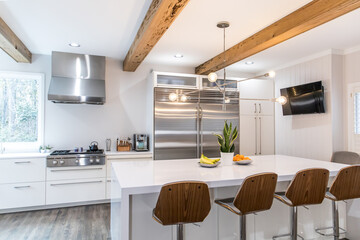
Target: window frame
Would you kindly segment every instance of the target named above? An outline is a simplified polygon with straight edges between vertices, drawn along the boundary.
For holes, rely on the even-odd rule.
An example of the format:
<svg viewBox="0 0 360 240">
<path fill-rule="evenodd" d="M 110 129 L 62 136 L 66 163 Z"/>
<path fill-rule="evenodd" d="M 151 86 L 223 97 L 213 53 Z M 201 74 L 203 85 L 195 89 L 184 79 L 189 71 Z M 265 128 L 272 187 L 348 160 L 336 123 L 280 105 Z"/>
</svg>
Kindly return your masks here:
<svg viewBox="0 0 360 240">
<path fill-rule="evenodd" d="M 32 80 L 36 79 L 39 83 L 39 105 L 38 112 L 38 140 L 35 142 L 2 142 L 2 147 L 4 147 L 6 152 L 31 152 L 38 151 L 40 146 L 44 144 L 44 139 L 45 117 L 45 74 L 43 73 L 28 72 L 8 71 L 0 71 L 0 77 L 17 78 L 28 79 Z"/>
</svg>

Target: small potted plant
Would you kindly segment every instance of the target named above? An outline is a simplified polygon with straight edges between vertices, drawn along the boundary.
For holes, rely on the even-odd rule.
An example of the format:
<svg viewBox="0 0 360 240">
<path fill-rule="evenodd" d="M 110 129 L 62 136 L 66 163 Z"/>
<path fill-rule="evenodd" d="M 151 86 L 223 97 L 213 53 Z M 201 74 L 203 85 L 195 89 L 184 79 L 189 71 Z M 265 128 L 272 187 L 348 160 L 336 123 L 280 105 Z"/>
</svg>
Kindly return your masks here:
<svg viewBox="0 0 360 240">
<path fill-rule="evenodd" d="M 45 146 L 41 145 L 39 148 L 39 152 L 41 153 L 45 153 Z"/>
<path fill-rule="evenodd" d="M 45 152 L 48 153 L 50 152 L 53 147 L 52 147 L 49 145 L 48 144 L 45 148 Z"/>
<path fill-rule="evenodd" d="M 232 165 L 234 156 L 235 146 L 234 141 L 237 139 L 238 135 L 238 131 L 236 126 L 233 130 L 232 127 L 232 123 L 228 124 L 226 120 L 225 122 L 223 131 L 223 135 L 217 134 L 214 135 L 217 136 L 218 140 L 218 144 L 220 145 L 221 159 L 224 165 Z"/>
</svg>

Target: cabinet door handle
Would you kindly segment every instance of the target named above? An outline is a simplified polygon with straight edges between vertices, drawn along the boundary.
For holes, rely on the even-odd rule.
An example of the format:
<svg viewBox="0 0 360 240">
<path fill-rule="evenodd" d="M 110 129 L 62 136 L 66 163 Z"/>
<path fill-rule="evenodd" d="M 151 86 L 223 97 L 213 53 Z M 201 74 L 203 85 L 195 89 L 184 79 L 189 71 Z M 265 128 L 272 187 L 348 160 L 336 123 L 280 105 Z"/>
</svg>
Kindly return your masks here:
<svg viewBox="0 0 360 240">
<path fill-rule="evenodd" d="M 254 105 L 254 113 L 257 113 L 257 106 L 255 102 Z"/>
<path fill-rule="evenodd" d="M 104 168 L 88 168 L 84 169 L 61 169 L 51 170 L 51 172 L 57 172 L 72 171 L 84 171 L 97 170 L 101 170 Z"/>
<path fill-rule="evenodd" d="M 30 185 L 25 185 L 27 186 L 14 186 L 15 189 L 28 188 L 30 188 Z"/>
<path fill-rule="evenodd" d="M 255 116 L 254 120 L 255 118 L 255 155 L 257 155 L 257 119 Z"/>
<path fill-rule="evenodd" d="M 261 155 L 262 147 L 262 143 L 261 145 L 262 139 L 262 131 L 261 127 L 262 123 L 261 121 L 261 117 L 259 117 L 259 126 L 260 134 L 259 135 L 260 139 L 259 143 L 260 147 L 259 151 L 259 155 Z"/>
<path fill-rule="evenodd" d="M 112 182 L 112 180 L 107 180 L 107 182 Z"/>
<path fill-rule="evenodd" d="M 14 164 L 24 164 L 31 163 L 31 161 L 18 161 L 14 162 Z"/>
<path fill-rule="evenodd" d="M 260 102 L 259 104 L 259 113 L 263 112 L 262 111 L 262 107 Z"/>
<path fill-rule="evenodd" d="M 50 184 L 50 186 L 56 186 L 69 185 L 84 184 L 97 183 L 101 183 L 102 181 L 100 180 L 98 181 L 92 181 L 82 182 L 78 182 L 62 183 L 54 184 Z"/>
</svg>

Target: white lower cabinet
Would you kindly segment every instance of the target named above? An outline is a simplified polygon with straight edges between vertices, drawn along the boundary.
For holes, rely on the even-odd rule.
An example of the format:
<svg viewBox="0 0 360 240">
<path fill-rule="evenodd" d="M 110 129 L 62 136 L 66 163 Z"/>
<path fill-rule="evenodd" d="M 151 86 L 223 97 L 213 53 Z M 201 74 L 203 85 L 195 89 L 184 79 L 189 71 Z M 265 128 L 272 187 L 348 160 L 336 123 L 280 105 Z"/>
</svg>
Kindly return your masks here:
<svg viewBox="0 0 360 240">
<path fill-rule="evenodd" d="M 45 182 L 32 182 L 28 183 L 24 183 L 2 184 L 0 186 L 0 209 L 20 208 L 25 207 L 31 207 L 45 205 Z"/>
<path fill-rule="evenodd" d="M 29 158 L 27 159 L 12 159 L 0 160 L 0 183 L 7 183 L 28 182 L 45 181 L 45 172 L 46 158 Z"/>
<path fill-rule="evenodd" d="M 106 182 L 105 178 L 92 178 L 88 179 L 63 180 L 55 181 L 46 181 L 46 205 L 54 204 L 58 204 L 71 203 L 92 201 L 101 200 L 105 199 L 105 194 Z"/>
<path fill-rule="evenodd" d="M 61 167 L 47 168 L 46 195 L 46 205 L 57 204 L 62 204 L 91 201 L 104 200 L 106 191 L 106 165 L 100 165 L 98 166 L 74 167 Z"/>
<path fill-rule="evenodd" d="M 104 165 L 98 165 L 100 166 L 96 166 L 74 167 L 54 167 L 52 168 L 48 167 L 47 169 L 47 173 L 46 180 L 48 181 L 59 180 L 72 179 L 93 178 L 105 178 L 106 176 L 106 166 Z"/>
</svg>

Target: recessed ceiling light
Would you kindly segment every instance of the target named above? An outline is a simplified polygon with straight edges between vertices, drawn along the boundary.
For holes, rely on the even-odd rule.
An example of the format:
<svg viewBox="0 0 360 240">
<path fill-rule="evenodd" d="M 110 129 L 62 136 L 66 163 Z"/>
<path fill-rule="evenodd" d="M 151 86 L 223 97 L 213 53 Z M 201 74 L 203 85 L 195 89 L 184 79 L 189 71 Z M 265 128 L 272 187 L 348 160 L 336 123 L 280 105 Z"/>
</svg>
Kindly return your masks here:
<svg viewBox="0 0 360 240">
<path fill-rule="evenodd" d="M 74 43 L 70 43 L 69 46 L 74 47 L 80 47 L 80 44 L 76 43 L 72 42 Z"/>
<path fill-rule="evenodd" d="M 244 63 L 247 65 L 253 65 L 255 63 L 252 61 L 248 61 Z"/>
<path fill-rule="evenodd" d="M 179 53 L 177 54 L 175 54 L 174 57 L 177 58 L 183 58 L 183 55 Z"/>
</svg>

